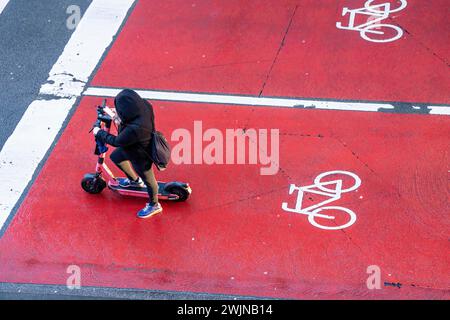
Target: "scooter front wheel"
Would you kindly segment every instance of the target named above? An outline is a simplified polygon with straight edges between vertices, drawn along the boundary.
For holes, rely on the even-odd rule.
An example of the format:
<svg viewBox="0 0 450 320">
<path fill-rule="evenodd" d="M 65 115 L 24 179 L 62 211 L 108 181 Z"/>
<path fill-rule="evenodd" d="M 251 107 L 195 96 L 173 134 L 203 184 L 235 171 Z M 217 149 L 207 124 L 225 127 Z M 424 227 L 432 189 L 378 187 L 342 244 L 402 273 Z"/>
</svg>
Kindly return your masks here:
<svg viewBox="0 0 450 320">
<path fill-rule="evenodd" d="M 106 187 L 107 186 L 106 182 L 102 177 L 95 174 L 86 174 L 82 180 L 81 183 L 83 190 L 91 194 L 98 194 L 102 192 Z"/>
</svg>

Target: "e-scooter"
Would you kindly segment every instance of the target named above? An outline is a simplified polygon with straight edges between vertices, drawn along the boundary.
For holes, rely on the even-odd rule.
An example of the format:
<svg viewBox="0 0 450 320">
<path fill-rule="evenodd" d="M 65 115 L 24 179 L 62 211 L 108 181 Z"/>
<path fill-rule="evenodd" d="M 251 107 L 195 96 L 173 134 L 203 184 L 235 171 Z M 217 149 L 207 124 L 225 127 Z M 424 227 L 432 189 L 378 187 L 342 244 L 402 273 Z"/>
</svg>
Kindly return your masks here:
<svg viewBox="0 0 450 320">
<path fill-rule="evenodd" d="M 119 183 L 126 178 L 115 177 L 112 172 L 105 163 L 105 159 L 108 149 L 105 145 L 100 145 L 96 143 L 95 153 L 98 157 L 95 173 L 90 173 L 85 175 L 81 182 L 82 189 L 91 194 L 99 194 L 108 186 L 109 189 L 119 194 L 127 196 L 142 197 L 148 198 L 147 188 L 131 187 L 121 187 Z M 158 182 L 158 198 L 161 200 L 178 201 L 176 202 L 186 201 L 190 196 L 192 190 L 188 183 L 178 182 Z M 110 108 L 106 106 L 106 100 L 104 100 L 102 105 L 97 107 L 97 120 L 90 132 L 96 127 L 104 128 L 105 131 L 110 132 L 113 121 L 113 117 L 114 111 Z M 105 172 L 110 178 L 107 183 L 103 177 Z"/>
</svg>

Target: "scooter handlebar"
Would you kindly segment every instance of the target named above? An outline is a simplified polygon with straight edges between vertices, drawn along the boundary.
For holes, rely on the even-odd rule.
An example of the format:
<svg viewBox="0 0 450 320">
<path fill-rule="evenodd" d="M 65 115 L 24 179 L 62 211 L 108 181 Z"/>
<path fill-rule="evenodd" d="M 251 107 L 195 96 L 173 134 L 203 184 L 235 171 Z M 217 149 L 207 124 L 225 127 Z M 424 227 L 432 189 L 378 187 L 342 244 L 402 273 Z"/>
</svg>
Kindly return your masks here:
<svg viewBox="0 0 450 320">
<path fill-rule="evenodd" d="M 107 123 L 111 123 L 112 119 L 105 111 L 105 108 L 107 108 L 106 103 L 106 99 L 104 99 L 101 106 L 97 106 L 97 119 L 90 130 L 89 133 L 91 133 L 95 127 L 101 128 L 101 124 L 102 122 Z"/>
</svg>

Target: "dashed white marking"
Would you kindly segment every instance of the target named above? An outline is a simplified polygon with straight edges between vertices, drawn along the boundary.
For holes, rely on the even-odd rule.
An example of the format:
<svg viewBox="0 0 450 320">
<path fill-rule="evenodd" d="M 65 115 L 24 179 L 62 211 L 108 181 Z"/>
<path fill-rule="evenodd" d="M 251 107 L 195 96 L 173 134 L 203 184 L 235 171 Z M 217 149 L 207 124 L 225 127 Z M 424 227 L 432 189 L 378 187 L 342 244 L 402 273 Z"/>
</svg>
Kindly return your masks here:
<svg viewBox="0 0 450 320">
<path fill-rule="evenodd" d="M 10 0 L 0 0 L 0 14 L 2 13 L 4 9 L 7 5 L 9 1 Z"/>
<path fill-rule="evenodd" d="M 84 89 L 88 79 L 125 19 L 128 12 L 135 0 L 93 0 L 76 29 L 72 35 L 63 52 L 51 70 L 46 83 L 42 85 L 38 98 L 31 103 L 12 134 L 8 139 L 0 152 L 0 213 L 0 229 L 4 225 L 39 164 L 52 144 L 69 112 Z M 0 0 L 0 4 L 4 4 L 5 1 Z"/>
<path fill-rule="evenodd" d="M 358 111 L 377 112 L 381 109 L 389 110 L 394 108 L 394 106 L 386 103 L 345 102 L 339 101 L 312 100 L 288 98 L 262 97 L 238 95 L 211 94 L 201 93 L 177 92 L 151 90 L 136 90 L 143 98 L 151 100 L 172 101 L 181 102 L 204 103 L 239 105 L 256 106 L 285 107 L 296 107 L 335 110 Z M 116 88 L 90 87 L 84 93 L 84 95 L 91 96 L 114 97 L 123 89 Z M 432 114 L 450 115 L 450 107 L 444 106 L 428 106 Z"/>
<path fill-rule="evenodd" d="M 443 115 L 450 115 L 450 107 L 437 107 L 431 106 L 430 109 L 431 109 L 430 114 Z"/>
</svg>

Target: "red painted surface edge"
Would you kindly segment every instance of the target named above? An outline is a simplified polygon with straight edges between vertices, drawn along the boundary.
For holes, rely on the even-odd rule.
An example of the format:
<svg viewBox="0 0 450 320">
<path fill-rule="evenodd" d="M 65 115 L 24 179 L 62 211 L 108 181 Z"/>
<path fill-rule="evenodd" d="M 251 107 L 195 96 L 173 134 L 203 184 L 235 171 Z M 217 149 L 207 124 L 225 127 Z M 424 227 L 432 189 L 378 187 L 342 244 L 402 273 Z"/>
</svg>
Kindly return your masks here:
<svg viewBox="0 0 450 320">
<path fill-rule="evenodd" d="M 84 173 L 92 171 L 95 161 L 90 136 L 82 137 L 91 124 L 85 120 L 95 114 L 94 106 L 101 98 L 84 98 L 6 233 L 0 241 L 0 282 L 65 284 L 68 265 L 75 264 L 82 268 L 82 285 L 113 287 L 237 294 L 291 298 L 420 298 L 447 299 L 449 295 L 447 241 L 449 221 L 447 212 L 448 188 L 447 172 L 449 121 L 446 117 L 394 115 L 350 112 L 262 108 L 256 113 L 249 107 L 160 103 L 155 106 L 158 126 L 168 137 L 175 128 L 191 128 L 194 120 L 202 120 L 204 128 L 262 128 L 280 128 L 280 172 L 273 176 L 260 176 L 258 165 L 175 165 L 157 177 L 163 180 L 188 180 L 194 189 L 193 198 L 185 203 L 165 203 L 163 215 L 144 221 L 135 218 L 135 212 L 143 206 L 144 200 L 121 197 L 105 190 L 100 196 L 87 195 L 78 184 Z M 319 173 L 337 169 L 355 172 L 363 181 L 358 191 L 344 196 L 336 204 L 353 209 L 358 218 L 352 227 L 340 231 L 321 230 L 309 224 L 307 217 L 281 211 L 281 202 L 293 200 L 288 194 L 289 184 L 308 185 Z M 374 292 L 366 288 L 368 265 L 379 265 L 383 282 L 403 284 L 401 289 L 386 286 Z"/>
</svg>

